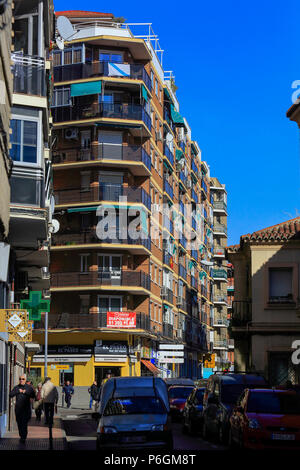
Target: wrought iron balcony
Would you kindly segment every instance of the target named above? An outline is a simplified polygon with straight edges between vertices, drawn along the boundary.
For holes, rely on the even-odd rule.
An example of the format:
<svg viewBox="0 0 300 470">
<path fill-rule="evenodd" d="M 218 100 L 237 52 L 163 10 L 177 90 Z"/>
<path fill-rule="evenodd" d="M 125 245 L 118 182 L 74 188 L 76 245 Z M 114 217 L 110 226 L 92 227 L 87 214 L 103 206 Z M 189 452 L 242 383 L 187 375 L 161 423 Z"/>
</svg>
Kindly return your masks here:
<svg viewBox="0 0 300 470">
<path fill-rule="evenodd" d="M 48 316 L 48 330 L 65 329 L 96 329 L 103 328 L 112 329 L 107 327 L 107 311 L 96 314 L 92 314 L 62 313 L 61 314 L 51 313 Z M 134 328 L 153 332 L 150 325 L 150 317 L 142 312 L 136 312 L 136 325 Z M 34 330 L 45 330 L 45 314 L 42 314 L 40 321 L 34 321 Z M 114 331 L 122 330 L 126 331 L 127 328 L 123 328 L 113 328 Z"/>
<path fill-rule="evenodd" d="M 170 184 L 165 178 L 164 180 L 164 191 L 168 194 L 171 199 L 175 198 L 174 197 L 174 193 L 173 189 Z"/>
<path fill-rule="evenodd" d="M 193 188 L 191 191 L 191 196 L 193 200 L 197 203 L 198 203 L 198 198 L 197 194 Z"/>
<path fill-rule="evenodd" d="M 116 286 L 125 286 L 129 287 L 133 286 L 137 286 L 150 291 L 150 278 L 149 274 L 142 271 L 122 270 L 108 271 L 98 270 L 100 271 L 76 272 L 59 272 L 51 273 L 51 288 L 78 287 L 99 286 Z"/>
<path fill-rule="evenodd" d="M 119 202 L 119 198 L 123 196 L 126 197 L 128 202 L 141 203 L 145 205 L 151 211 L 151 196 L 142 188 L 130 186 L 130 187 L 122 185 L 106 183 L 101 183 L 100 185 L 89 189 L 78 188 L 59 190 L 55 191 L 55 200 L 56 204 L 62 204 L 86 202 L 105 201 Z"/>
<path fill-rule="evenodd" d="M 95 61 L 93 62 L 72 64 L 56 66 L 54 68 L 54 82 L 62 82 L 90 78 L 111 76 L 110 73 L 109 63 L 106 61 Z M 118 78 L 142 80 L 150 91 L 151 93 L 152 87 L 151 80 L 143 65 L 144 64 L 126 64 L 129 68 L 129 75 L 124 76 L 123 74 L 118 75 Z M 117 76 L 115 71 L 113 76 Z M 122 63 L 115 65 L 124 65 Z"/>
<path fill-rule="evenodd" d="M 184 279 L 186 279 L 187 275 L 187 271 L 185 267 L 179 263 L 179 276 L 183 278 Z"/>
<path fill-rule="evenodd" d="M 219 314 L 221 315 L 214 315 L 214 316 L 213 326 L 220 327 L 228 327 L 229 325 L 229 320 L 228 320 L 226 315 Z"/>
<path fill-rule="evenodd" d="M 149 130 L 151 131 L 151 119 L 150 117 L 142 105 L 119 103 L 111 104 L 113 103 L 97 103 L 99 104 L 76 105 L 72 106 L 52 107 L 51 111 L 54 123 L 91 119 L 104 118 L 134 120 L 143 121 Z"/>
<path fill-rule="evenodd" d="M 151 172 L 151 157 L 142 146 L 118 145 L 100 143 L 87 148 L 82 149 L 80 148 L 70 148 L 58 150 L 53 153 L 53 164 L 61 163 L 76 162 L 81 161 L 108 160 L 142 162 Z"/>
<path fill-rule="evenodd" d="M 86 229 L 78 233 L 78 231 L 66 231 L 62 233 L 53 234 L 51 240 L 52 246 L 65 246 L 78 245 L 91 244 L 108 243 L 112 244 L 137 245 L 141 245 L 150 251 L 151 251 L 151 238 L 147 236 L 143 237 L 142 236 L 137 239 L 133 239 L 127 235 L 125 238 L 120 238 L 120 234 L 117 230 L 116 234 L 116 238 L 106 238 L 102 240 L 98 238 L 95 229 Z"/>
</svg>

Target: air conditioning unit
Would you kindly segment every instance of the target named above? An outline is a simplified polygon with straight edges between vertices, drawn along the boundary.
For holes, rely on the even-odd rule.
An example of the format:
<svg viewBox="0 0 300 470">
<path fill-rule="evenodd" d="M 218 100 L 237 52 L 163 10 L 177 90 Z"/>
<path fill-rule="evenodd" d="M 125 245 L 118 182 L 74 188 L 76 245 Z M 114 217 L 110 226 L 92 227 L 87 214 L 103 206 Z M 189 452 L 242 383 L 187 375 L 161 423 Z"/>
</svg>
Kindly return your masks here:
<svg viewBox="0 0 300 470">
<path fill-rule="evenodd" d="M 65 139 L 68 140 L 77 140 L 78 138 L 78 128 L 70 128 L 65 130 Z"/>
<path fill-rule="evenodd" d="M 154 203 L 153 205 L 152 203 L 152 211 L 155 212 L 161 212 L 160 209 L 160 204 L 158 204 Z"/>
<path fill-rule="evenodd" d="M 160 129 L 157 133 L 157 140 L 162 142 L 163 140 L 162 133 Z"/>
</svg>

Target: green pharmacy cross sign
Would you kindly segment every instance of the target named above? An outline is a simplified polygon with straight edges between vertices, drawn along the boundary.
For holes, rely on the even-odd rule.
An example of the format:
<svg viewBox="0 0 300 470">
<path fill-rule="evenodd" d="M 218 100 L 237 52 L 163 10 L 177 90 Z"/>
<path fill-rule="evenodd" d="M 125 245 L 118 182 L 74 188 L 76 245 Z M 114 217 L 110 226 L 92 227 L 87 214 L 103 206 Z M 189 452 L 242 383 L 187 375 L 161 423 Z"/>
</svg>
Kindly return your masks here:
<svg viewBox="0 0 300 470">
<path fill-rule="evenodd" d="M 41 319 L 41 313 L 44 312 L 49 312 L 50 310 L 50 301 L 48 300 L 42 300 L 42 295 L 40 291 L 31 291 L 30 294 L 29 299 L 24 299 L 20 301 L 20 305 L 21 309 L 26 309 L 29 313 L 29 320 L 38 321 L 42 320 Z"/>
</svg>

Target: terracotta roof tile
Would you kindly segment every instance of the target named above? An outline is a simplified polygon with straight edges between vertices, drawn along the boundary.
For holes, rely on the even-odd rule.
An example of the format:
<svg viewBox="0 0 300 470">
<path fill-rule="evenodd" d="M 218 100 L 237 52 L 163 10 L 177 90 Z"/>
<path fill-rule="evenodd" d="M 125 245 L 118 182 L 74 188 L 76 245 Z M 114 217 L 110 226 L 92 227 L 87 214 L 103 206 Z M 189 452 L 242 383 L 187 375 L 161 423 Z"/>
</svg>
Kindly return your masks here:
<svg viewBox="0 0 300 470">
<path fill-rule="evenodd" d="M 275 240 L 280 242 L 292 239 L 300 239 L 300 216 L 293 219 L 288 220 L 276 225 L 259 230 L 251 234 L 241 235 L 241 242 L 254 241 L 266 241 L 266 242 Z"/>
</svg>

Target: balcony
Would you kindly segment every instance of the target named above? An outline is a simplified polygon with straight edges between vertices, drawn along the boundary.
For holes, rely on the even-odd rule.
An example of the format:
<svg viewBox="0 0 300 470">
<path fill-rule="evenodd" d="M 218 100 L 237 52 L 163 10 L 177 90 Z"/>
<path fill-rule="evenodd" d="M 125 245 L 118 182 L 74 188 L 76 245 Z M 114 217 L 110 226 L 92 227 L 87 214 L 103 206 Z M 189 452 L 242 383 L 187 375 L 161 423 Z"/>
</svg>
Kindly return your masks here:
<svg viewBox="0 0 300 470">
<path fill-rule="evenodd" d="M 112 329 L 107 327 L 107 311 L 96 314 L 76 314 L 70 313 L 54 314 L 52 313 L 48 315 L 48 330 L 65 329 L 100 329 Z M 152 332 L 150 325 L 150 320 L 149 316 L 141 312 L 136 312 L 136 326 L 133 328 L 145 330 L 149 332 Z M 45 314 L 42 314 L 40 321 L 34 322 L 34 330 L 45 330 Z M 123 328 L 113 328 L 114 331 L 125 331 L 129 328 Z"/>
<path fill-rule="evenodd" d="M 106 201 L 119 202 L 119 197 L 127 197 L 127 202 L 132 203 L 142 203 L 151 211 L 151 199 L 149 194 L 142 188 L 130 186 L 132 187 L 115 184 L 103 183 L 91 189 L 86 189 L 79 188 L 60 190 L 55 191 L 55 201 L 57 205 L 63 205 L 73 203 L 73 204 L 88 202 L 101 202 Z"/>
<path fill-rule="evenodd" d="M 214 341 L 214 344 L 213 348 L 216 349 L 227 349 L 228 347 L 228 340 L 226 339 L 218 339 Z"/>
<path fill-rule="evenodd" d="M 206 196 L 207 194 L 207 186 L 203 179 L 201 181 L 201 187 L 203 190 Z"/>
<path fill-rule="evenodd" d="M 191 256 L 196 260 L 198 260 L 198 251 L 196 250 L 191 250 Z"/>
<path fill-rule="evenodd" d="M 173 326 L 167 323 L 164 323 L 163 326 L 163 336 L 168 338 L 173 339 Z"/>
<path fill-rule="evenodd" d="M 227 214 L 227 206 L 224 201 L 216 201 L 216 199 L 213 203 L 213 211 L 216 212 L 221 212 Z"/>
<path fill-rule="evenodd" d="M 213 326 L 216 327 L 226 327 L 226 329 L 229 325 L 229 320 L 228 320 L 226 315 L 215 315 L 214 317 Z"/>
<path fill-rule="evenodd" d="M 217 258 L 217 257 L 220 258 L 224 258 L 225 256 L 225 248 L 221 246 L 217 245 L 214 245 L 213 250 L 213 256 Z"/>
<path fill-rule="evenodd" d="M 191 287 L 197 290 L 198 290 L 198 283 L 197 279 L 193 276 L 191 276 Z"/>
<path fill-rule="evenodd" d="M 197 203 L 198 203 L 198 197 L 194 189 L 192 189 L 191 192 L 191 196 L 193 200 Z"/>
<path fill-rule="evenodd" d="M 187 276 L 187 271 L 185 267 L 179 263 L 179 276 L 186 280 Z"/>
<path fill-rule="evenodd" d="M 161 289 L 161 299 L 166 301 L 170 303 L 171 304 L 173 304 L 173 291 L 170 289 L 164 286 Z"/>
<path fill-rule="evenodd" d="M 223 304 L 227 305 L 227 294 L 222 294 L 224 293 L 218 294 L 220 293 L 215 293 L 214 296 L 214 303 L 217 304 Z"/>
<path fill-rule="evenodd" d="M 234 327 L 245 327 L 252 319 L 252 305 L 251 301 L 233 301 L 232 306 L 232 314 L 231 325 Z"/>
<path fill-rule="evenodd" d="M 199 176 L 198 168 L 197 167 L 193 159 L 192 158 L 191 167 L 192 171 L 198 176 Z"/>
<path fill-rule="evenodd" d="M 122 270 L 99 271 L 77 272 L 59 272 L 51 273 L 51 289 L 69 290 L 71 288 L 87 290 L 90 288 L 100 288 L 104 289 L 108 287 L 114 287 L 115 290 L 125 287 L 130 292 L 136 293 L 140 290 L 138 288 L 145 290 L 150 291 L 150 275 L 142 271 Z M 143 295 L 145 295 L 144 290 Z"/>
<path fill-rule="evenodd" d="M 67 231 L 63 233 L 52 234 L 51 243 L 51 248 L 58 247 L 56 248 L 68 247 L 72 249 L 78 245 L 87 245 L 110 244 L 112 249 L 114 248 L 113 245 L 130 245 L 131 249 L 128 250 L 137 253 L 145 253 L 144 249 L 151 251 L 151 238 L 147 237 L 145 238 L 141 237 L 137 239 L 133 239 L 127 235 L 127 238 L 120 238 L 119 233 L 116 233 L 117 237 L 116 239 L 108 238 L 102 240 L 97 237 L 95 227 L 94 229 L 90 228 L 82 231 L 80 234 L 78 231 L 70 232 L 72 231 Z M 140 245 L 138 249 L 137 247 Z M 119 248 L 118 246 L 115 248 Z"/>
<path fill-rule="evenodd" d="M 208 293 L 207 288 L 203 285 L 201 285 L 201 295 L 205 297 L 206 298 L 208 298 Z"/>
<path fill-rule="evenodd" d="M 122 167 L 124 162 L 132 162 L 143 163 L 151 173 L 151 158 L 144 148 L 140 146 L 122 145 L 116 145 L 101 143 L 94 145 L 89 148 L 82 149 L 78 148 L 70 148 L 58 150 L 53 154 L 53 164 L 64 164 L 76 162 L 90 162 L 98 161 L 105 164 L 105 160 L 109 160 L 109 165 L 115 162 L 118 166 L 122 161 Z M 137 171 L 137 169 L 132 174 L 148 175 L 148 172 Z"/>
<path fill-rule="evenodd" d="M 164 147 L 164 154 L 167 158 L 172 166 L 174 165 L 174 157 L 172 152 L 169 148 L 167 144 L 165 144 Z"/>
<path fill-rule="evenodd" d="M 14 63 L 12 67 L 13 79 L 13 92 L 18 93 L 43 97 L 47 97 L 47 89 L 46 76 L 45 63 L 43 59 L 37 59 L 30 56 L 25 56 L 16 54 L 12 54 L 12 60 Z"/>
<path fill-rule="evenodd" d="M 181 171 L 179 173 L 179 177 L 180 181 L 184 184 L 185 188 L 187 185 L 187 178 L 184 173 L 185 172 Z"/>
<path fill-rule="evenodd" d="M 226 269 L 216 268 L 215 268 L 211 270 L 211 274 L 213 278 L 213 279 L 218 280 L 227 281 L 227 273 Z"/>
<path fill-rule="evenodd" d="M 173 189 L 170 184 L 165 178 L 164 181 L 164 190 L 173 201 L 174 196 L 174 192 Z"/>
<path fill-rule="evenodd" d="M 98 103 L 98 104 L 66 106 L 51 108 L 54 123 L 67 122 L 75 122 L 79 120 L 105 118 L 126 120 L 143 121 L 149 131 L 151 131 L 151 119 L 150 117 L 142 105 L 137 105 L 121 103 L 112 104 L 110 103 Z"/>
<path fill-rule="evenodd" d="M 214 233 L 220 235 L 227 236 L 227 228 L 224 224 L 218 223 L 214 223 L 213 230 Z"/>
<path fill-rule="evenodd" d="M 114 77 L 126 79 L 142 80 L 145 84 L 151 93 L 152 87 L 151 80 L 143 65 L 144 64 L 126 64 L 129 68 L 129 73 L 125 77 L 121 72 L 119 76 L 115 75 L 115 70 L 113 76 L 110 75 L 110 70 L 109 63 L 105 61 L 96 61 L 92 63 L 80 63 L 57 66 L 54 67 L 54 83 L 100 77 Z M 126 65 L 121 63 L 115 65 Z"/>
<path fill-rule="evenodd" d="M 183 235 L 182 234 L 179 240 L 180 245 L 181 244 L 184 249 L 186 249 L 187 243 L 186 237 Z"/>
<path fill-rule="evenodd" d="M 163 252 L 163 263 L 167 265 L 173 269 L 174 258 L 173 257 L 170 253 L 165 250 Z"/>
<path fill-rule="evenodd" d="M 180 309 L 186 312 L 188 312 L 188 304 L 186 300 L 181 296 L 178 296 L 176 302 L 176 306 Z"/>
</svg>

